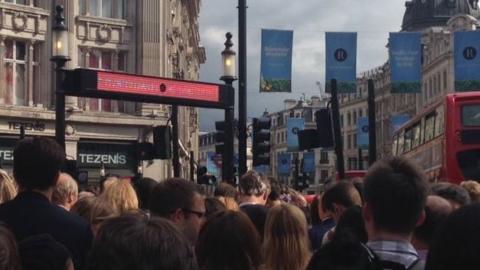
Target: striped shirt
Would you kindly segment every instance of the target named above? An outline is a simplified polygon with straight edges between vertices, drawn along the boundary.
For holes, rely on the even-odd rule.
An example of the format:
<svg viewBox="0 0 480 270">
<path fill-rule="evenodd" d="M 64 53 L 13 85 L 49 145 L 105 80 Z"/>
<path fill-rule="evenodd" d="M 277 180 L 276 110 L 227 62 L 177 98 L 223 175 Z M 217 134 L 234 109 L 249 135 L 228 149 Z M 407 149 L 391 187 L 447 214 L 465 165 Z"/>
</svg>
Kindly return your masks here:
<svg viewBox="0 0 480 270">
<path fill-rule="evenodd" d="M 395 241 L 388 241 L 385 240 L 381 241 L 372 241 L 367 243 L 367 246 L 376 253 L 379 258 L 384 261 L 390 261 L 398 263 L 404 265 L 406 269 L 412 265 L 419 259 L 419 255 L 413 246 L 409 242 Z"/>
</svg>

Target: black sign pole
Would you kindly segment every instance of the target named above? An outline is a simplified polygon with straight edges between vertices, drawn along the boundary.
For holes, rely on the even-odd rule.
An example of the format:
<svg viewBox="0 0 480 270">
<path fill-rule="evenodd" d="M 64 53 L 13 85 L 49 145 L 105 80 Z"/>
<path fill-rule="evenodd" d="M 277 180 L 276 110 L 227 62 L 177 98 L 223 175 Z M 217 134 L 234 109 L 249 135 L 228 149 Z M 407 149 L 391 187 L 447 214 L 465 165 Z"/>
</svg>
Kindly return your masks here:
<svg viewBox="0 0 480 270">
<path fill-rule="evenodd" d="M 234 141 L 234 107 L 229 107 L 225 109 L 225 131 L 224 148 L 224 152 L 222 156 L 222 174 L 223 180 L 230 184 L 234 185 L 233 171 Z"/>
<path fill-rule="evenodd" d="M 374 84 L 373 79 L 369 79 L 368 82 L 368 96 L 367 100 L 368 105 L 369 137 L 369 166 L 371 166 L 376 160 L 377 153 L 376 152 L 376 127 L 375 116 L 376 112 L 375 103 L 374 88 Z"/>
<path fill-rule="evenodd" d="M 55 88 L 56 86 L 55 96 L 56 94 L 55 107 L 55 137 L 58 144 L 65 150 L 65 126 L 66 128 L 65 119 L 65 95 L 62 86 L 64 80 L 65 74 L 64 68 L 66 61 L 61 61 L 56 61 L 56 70 L 55 68 L 56 83 Z"/>
<path fill-rule="evenodd" d="M 342 140 L 340 123 L 339 118 L 339 104 L 338 97 L 337 80 L 332 78 L 331 83 L 332 104 L 331 102 L 332 108 L 332 119 L 334 135 L 335 145 L 335 150 L 337 158 L 337 171 L 340 179 L 344 179 L 345 177 L 344 157 L 343 154 L 343 144 Z"/>
<path fill-rule="evenodd" d="M 247 36 L 247 18 L 246 14 L 247 8 L 246 0 L 238 0 L 239 24 L 239 73 L 239 89 L 238 93 L 239 97 L 239 114 L 238 121 L 239 139 L 238 143 L 239 163 L 239 177 L 247 172 L 247 42 L 246 44 Z"/>
<path fill-rule="evenodd" d="M 360 146 L 358 149 L 358 170 L 363 170 L 363 160 L 362 149 Z"/>
<path fill-rule="evenodd" d="M 195 180 L 195 166 L 194 151 L 190 151 L 190 179 L 193 183 Z"/>
<path fill-rule="evenodd" d="M 179 140 L 178 119 L 178 106 L 174 105 L 172 107 L 171 120 L 172 124 L 172 128 L 173 154 L 173 167 L 174 177 L 180 177 L 180 171 L 179 150 Z"/>
</svg>

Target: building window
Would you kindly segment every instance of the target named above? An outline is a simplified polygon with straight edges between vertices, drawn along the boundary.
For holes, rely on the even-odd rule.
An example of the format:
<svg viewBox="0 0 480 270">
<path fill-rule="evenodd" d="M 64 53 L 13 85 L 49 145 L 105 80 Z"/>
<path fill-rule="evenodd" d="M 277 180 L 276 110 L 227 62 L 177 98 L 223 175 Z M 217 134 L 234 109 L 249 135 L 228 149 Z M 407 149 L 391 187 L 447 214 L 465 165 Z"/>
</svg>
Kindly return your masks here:
<svg viewBox="0 0 480 270">
<path fill-rule="evenodd" d="M 348 127 L 351 126 L 351 114 L 349 111 L 347 114 L 347 125 Z"/>
<path fill-rule="evenodd" d="M 25 5 L 27 4 L 27 0 L 5 0 L 5 2 L 10 3 L 18 4 L 21 5 Z"/>
<path fill-rule="evenodd" d="M 344 126 L 344 115 L 340 115 L 340 123 L 342 129 Z"/>
<path fill-rule="evenodd" d="M 363 117 L 363 110 L 361 109 L 359 109 L 358 115 L 359 117 Z"/>
<path fill-rule="evenodd" d="M 352 137 L 349 133 L 349 135 L 347 135 L 347 150 L 351 149 L 352 147 Z"/>
<path fill-rule="evenodd" d="M 100 17 L 123 19 L 125 18 L 126 4 L 126 0 L 80 0 L 80 12 L 85 15 L 90 15 Z"/>
<path fill-rule="evenodd" d="M 357 121 L 357 113 L 355 110 L 353 113 L 353 124 L 356 125 Z"/>
<path fill-rule="evenodd" d="M 328 156 L 328 151 L 326 151 L 322 150 L 320 153 L 320 161 L 318 161 L 322 164 L 327 164 L 329 163 Z"/>
<path fill-rule="evenodd" d="M 320 177 L 322 182 L 325 181 L 328 176 L 328 170 L 321 170 L 320 173 Z"/>
<path fill-rule="evenodd" d="M 38 100 L 38 91 L 34 91 L 33 88 L 38 89 L 39 69 L 38 56 L 39 58 L 39 46 L 29 46 L 25 41 L 5 40 L 4 43 L 3 64 L 4 74 L 3 74 L 5 85 L 5 90 L 0 92 L 4 94 L 0 97 L 0 101 L 2 98 L 4 104 L 12 105 L 25 106 Z M 32 82 L 30 90 L 29 88 L 29 81 L 28 70 L 32 67 L 32 76 L 30 76 Z"/>
<path fill-rule="evenodd" d="M 443 88 L 444 92 L 448 92 L 447 87 L 447 72 L 445 69 L 443 72 Z"/>
</svg>

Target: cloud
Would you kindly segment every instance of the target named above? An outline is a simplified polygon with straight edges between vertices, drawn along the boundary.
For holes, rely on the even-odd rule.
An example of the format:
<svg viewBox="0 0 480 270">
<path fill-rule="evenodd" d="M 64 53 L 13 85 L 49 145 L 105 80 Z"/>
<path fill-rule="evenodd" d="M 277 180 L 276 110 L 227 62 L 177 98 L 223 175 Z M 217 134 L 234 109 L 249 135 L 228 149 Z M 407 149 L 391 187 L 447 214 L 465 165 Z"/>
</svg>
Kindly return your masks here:
<svg viewBox="0 0 480 270">
<path fill-rule="evenodd" d="M 337 31 L 358 32 L 357 74 L 383 64 L 387 59 L 387 50 L 385 46 L 387 42 L 389 32 L 399 31 L 402 21 L 405 0 L 338 0 L 334 1 L 320 0 L 247 0 L 247 82 L 248 104 L 247 113 L 249 117 L 259 116 L 266 108 L 271 112 L 284 109 L 283 100 L 287 98 L 300 98 L 304 92 L 307 96 L 318 94 L 317 81 L 323 82 L 325 75 L 325 49 L 324 32 L 329 31 Z M 234 49 L 238 52 L 238 17 L 237 0 L 202 0 L 202 4 L 200 16 L 200 33 L 201 41 L 207 52 L 207 61 L 201 68 L 201 81 L 219 83 L 221 68 L 220 54 L 224 47 L 225 33 L 229 30 L 233 35 Z M 289 94 L 258 94 L 260 59 L 260 32 L 262 28 L 269 29 L 286 29 L 294 31 L 292 83 L 293 93 Z M 216 110 L 201 110 L 201 129 L 205 131 L 214 130 L 214 121 L 223 119 L 223 112 Z"/>
</svg>

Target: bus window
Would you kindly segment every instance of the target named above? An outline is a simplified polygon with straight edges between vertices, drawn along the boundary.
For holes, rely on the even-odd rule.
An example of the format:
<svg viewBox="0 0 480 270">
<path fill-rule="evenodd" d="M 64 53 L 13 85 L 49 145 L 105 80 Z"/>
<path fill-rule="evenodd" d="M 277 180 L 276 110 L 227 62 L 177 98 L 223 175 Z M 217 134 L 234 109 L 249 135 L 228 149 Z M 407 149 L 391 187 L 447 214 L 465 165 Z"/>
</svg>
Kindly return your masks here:
<svg viewBox="0 0 480 270">
<path fill-rule="evenodd" d="M 413 137 L 412 148 L 414 148 L 420 145 L 420 123 L 419 123 L 415 125 L 412 130 L 413 130 Z"/>
<path fill-rule="evenodd" d="M 407 152 L 411 150 L 412 143 L 413 139 L 413 130 L 411 129 L 409 129 L 405 131 L 404 142 L 404 152 Z"/>
<path fill-rule="evenodd" d="M 467 126 L 480 126 L 480 105 L 466 105 L 462 106 L 462 125 Z"/>
<path fill-rule="evenodd" d="M 464 177 L 465 178 L 460 180 L 467 180 L 472 179 L 476 180 L 480 179 L 480 150 L 468 150 L 457 153 L 457 157 L 458 163 Z"/>
<path fill-rule="evenodd" d="M 433 139 L 434 135 L 434 127 L 435 119 L 434 114 L 427 116 L 426 120 L 425 121 L 425 142 L 429 141 L 429 140 Z"/>
<path fill-rule="evenodd" d="M 393 156 L 397 156 L 397 152 L 398 140 L 398 136 L 396 135 L 394 135 L 392 142 L 393 142 L 392 145 L 392 154 Z"/>
<path fill-rule="evenodd" d="M 435 124 L 435 137 L 436 137 L 443 134 L 444 132 L 444 124 L 445 126 L 444 119 L 444 110 L 443 106 L 439 106 L 436 111 Z"/>
<path fill-rule="evenodd" d="M 402 132 L 397 136 L 399 136 L 398 141 L 398 147 L 397 151 L 398 155 L 401 155 L 404 151 L 404 132 Z"/>
</svg>

